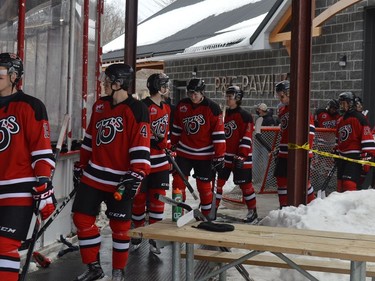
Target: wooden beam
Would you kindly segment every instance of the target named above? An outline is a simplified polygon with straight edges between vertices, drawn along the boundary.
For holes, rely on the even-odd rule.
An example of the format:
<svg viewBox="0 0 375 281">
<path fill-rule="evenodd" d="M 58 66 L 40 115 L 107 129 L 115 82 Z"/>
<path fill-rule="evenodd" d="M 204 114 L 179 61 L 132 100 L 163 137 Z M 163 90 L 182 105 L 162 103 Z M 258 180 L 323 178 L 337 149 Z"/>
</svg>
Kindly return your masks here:
<svg viewBox="0 0 375 281">
<path fill-rule="evenodd" d="M 272 43 L 283 42 L 289 40 L 291 40 L 291 32 L 284 32 L 276 34 L 274 37 L 269 36 L 269 42 Z M 314 27 L 312 31 L 312 35 L 313 37 L 320 36 L 322 33 L 322 28 L 320 27 Z"/>
<path fill-rule="evenodd" d="M 341 11 L 363 0 L 340 0 L 328 8 L 316 17 L 314 19 L 312 24 L 314 28 L 315 27 L 321 26 L 322 24 L 334 16 Z"/>
<path fill-rule="evenodd" d="M 313 19 L 312 26 L 313 26 L 312 33 L 312 37 L 316 37 L 322 35 L 322 30 L 321 26 L 328 20 L 343 10 L 363 0 L 340 0 L 328 8 L 316 17 Z M 290 48 L 290 44 L 285 43 L 291 40 L 291 32 L 281 32 L 285 27 L 291 20 L 292 14 L 292 10 L 291 5 L 284 14 L 270 34 L 269 37 L 269 42 L 274 43 L 283 42 L 283 44 L 287 49 Z M 313 3 L 313 7 L 315 7 L 315 0 Z M 315 9 L 314 9 L 312 14 L 315 14 Z"/>
<path fill-rule="evenodd" d="M 290 6 L 279 21 L 275 27 L 270 34 L 270 37 L 274 37 L 275 36 L 282 31 L 289 22 L 290 22 L 292 13 L 292 7 Z"/>
</svg>

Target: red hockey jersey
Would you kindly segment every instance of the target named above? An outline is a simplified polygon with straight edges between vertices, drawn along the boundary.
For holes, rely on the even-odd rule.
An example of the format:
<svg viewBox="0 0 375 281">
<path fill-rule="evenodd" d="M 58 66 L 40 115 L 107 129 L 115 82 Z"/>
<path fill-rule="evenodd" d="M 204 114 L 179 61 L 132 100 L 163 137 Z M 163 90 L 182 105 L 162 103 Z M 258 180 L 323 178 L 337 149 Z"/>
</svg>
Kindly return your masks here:
<svg viewBox="0 0 375 281">
<path fill-rule="evenodd" d="M 283 158 L 287 158 L 288 156 L 288 145 L 289 139 L 288 141 L 289 136 L 288 131 L 291 129 L 289 125 L 289 114 L 290 114 L 288 105 L 284 105 L 286 106 L 281 107 L 278 114 L 280 122 L 280 128 L 281 140 L 280 138 L 278 157 Z M 312 114 L 310 114 L 309 133 L 309 142 L 310 148 L 312 147 L 314 139 L 315 134 L 315 130 L 314 121 Z M 313 155 L 311 151 L 310 150 L 309 154 L 310 159 Z"/>
<path fill-rule="evenodd" d="M 341 154 L 346 154 L 367 152 L 374 156 L 375 156 L 375 144 L 372 132 L 365 117 L 362 113 L 355 111 L 351 111 L 353 112 L 348 112 L 341 116 L 338 121 L 336 134 L 337 140 L 337 151 Z"/>
<path fill-rule="evenodd" d="M 81 148 L 80 160 L 83 165 L 86 165 L 81 181 L 95 188 L 106 191 L 114 192 L 118 183 L 125 172 L 130 170 L 147 175 L 150 170 L 150 134 L 149 115 L 146 107 L 144 103 L 131 97 L 113 107 L 111 97 L 104 97 L 97 101 L 93 106 L 92 115 Z"/>
<path fill-rule="evenodd" d="M 50 139 L 50 129 L 48 121 L 46 109 L 43 103 L 38 99 L 19 91 L 17 93 L 5 98 L 5 102 L 0 104 L 0 167 L 0 191 L 4 188 L 8 187 L 10 188 L 17 187 L 17 192 L 30 191 L 31 187 L 35 186 L 36 176 L 43 176 L 50 177 L 52 169 L 55 167 L 55 163 L 52 151 Z"/>
<path fill-rule="evenodd" d="M 225 162 L 230 167 L 233 161 L 233 157 L 237 155 L 245 157 L 244 168 L 252 168 L 252 137 L 254 125 L 253 120 L 251 114 L 247 112 L 240 107 L 233 109 L 227 109 L 226 112 L 224 125 L 225 129 L 226 145 Z"/>
<path fill-rule="evenodd" d="M 143 101 L 148 108 L 150 118 L 151 136 L 151 146 L 150 144 L 151 154 L 150 158 L 151 164 L 151 173 L 169 170 L 169 163 L 166 155 L 164 149 L 170 147 L 170 142 L 168 142 L 169 136 L 169 122 L 170 118 L 171 110 L 170 106 L 165 102 L 161 102 L 160 106 L 153 102 L 151 98 L 147 96 Z M 158 139 L 162 136 L 162 139 Z"/>
<path fill-rule="evenodd" d="M 172 145 L 177 145 L 177 155 L 191 159 L 204 160 L 209 160 L 215 157 L 220 157 L 224 156 L 226 147 L 224 131 L 224 126 L 222 114 L 220 107 L 206 96 L 200 104 L 193 104 L 189 98 L 182 99 L 176 107 L 172 132 L 171 141 Z"/>
<path fill-rule="evenodd" d="M 338 113 L 334 115 L 330 115 L 326 109 L 318 109 L 315 114 L 315 126 L 321 128 L 336 128 L 337 120 L 340 116 Z"/>
</svg>

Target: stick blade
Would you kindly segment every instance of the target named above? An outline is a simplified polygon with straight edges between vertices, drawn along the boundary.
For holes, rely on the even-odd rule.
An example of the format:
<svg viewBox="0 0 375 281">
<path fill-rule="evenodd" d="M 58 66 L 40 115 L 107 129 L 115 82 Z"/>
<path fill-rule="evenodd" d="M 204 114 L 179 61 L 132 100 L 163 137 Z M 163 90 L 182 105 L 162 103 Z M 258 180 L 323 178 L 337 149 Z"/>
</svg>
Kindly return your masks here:
<svg viewBox="0 0 375 281">
<path fill-rule="evenodd" d="M 195 219 L 194 214 L 194 210 L 192 210 L 182 216 L 177 220 L 177 226 L 180 227 L 181 227 L 185 225 L 191 221 Z"/>
</svg>

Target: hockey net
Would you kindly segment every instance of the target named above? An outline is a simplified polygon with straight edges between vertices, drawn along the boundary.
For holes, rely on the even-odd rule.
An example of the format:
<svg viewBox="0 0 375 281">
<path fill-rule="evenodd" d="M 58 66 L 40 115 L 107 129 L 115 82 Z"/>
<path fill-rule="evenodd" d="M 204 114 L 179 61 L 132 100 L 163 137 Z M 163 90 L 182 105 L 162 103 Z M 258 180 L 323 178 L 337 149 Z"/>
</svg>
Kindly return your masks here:
<svg viewBox="0 0 375 281">
<path fill-rule="evenodd" d="M 273 153 L 277 147 L 280 136 L 278 127 L 262 127 L 262 137 L 269 145 L 272 149 L 273 152 L 269 153 L 265 147 L 253 136 L 253 166 L 252 170 L 253 182 L 253 186 L 256 192 L 261 194 L 270 193 L 277 193 L 277 188 L 276 179 L 273 175 L 274 173 L 275 163 L 274 158 L 276 153 Z M 334 164 L 334 160 L 331 158 L 322 156 L 318 154 L 314 154 L 310 165 L 311 183 L 315 191 L 321 189 L 323 183 L 329 172 L 332 168 Z M 333 150 L 335 143 L 335 130 L 333 129 L 317 128 L 316 130 L 313 148 L 315 150 L 330 152 Z M 224 187 L 222 199 L 228 208 L 234 208 L 238 205 L 243 205 L 243 201 L 242 192 L 238 185 L 234 185 L 230 178 Z M 326 192 L 329 193 L 336 189 L 336 171 L 326 188 Z"/>
</svg>

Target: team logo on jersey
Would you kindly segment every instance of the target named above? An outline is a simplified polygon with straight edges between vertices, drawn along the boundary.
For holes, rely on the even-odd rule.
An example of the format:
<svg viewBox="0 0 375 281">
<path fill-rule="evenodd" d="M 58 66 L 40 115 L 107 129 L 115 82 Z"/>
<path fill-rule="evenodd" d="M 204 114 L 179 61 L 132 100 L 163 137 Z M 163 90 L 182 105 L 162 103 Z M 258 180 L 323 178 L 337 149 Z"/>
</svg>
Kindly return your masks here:
<svg viewBox="0 0 375 281">
<path fill-rule="evenodd" d="M 167 114 L 162 117 L 156 120 L 155 120 L 151 123 L 151 127 L 154 135 L 160 136 L 161 135 L 165 135 L 167 130 L 169 115 Z"/>
<path fill-rule="evenodd" d="M 150 115 L 156 115 L 157 113 L 157 109 L 153 107 L 151 107 L 150 111 Z"/>
<path fill-rule="evenodd" d="M 181 111 L 179 112 L 187 112 L 187 106 L 183 105 L 184 106 L 181 106 L 179 110 Z"/>
<path fill-rule="evenodd" d="M 8 117 L 0 120 L 0 152 L 6 150 L 9 146 L 11 141 L 12 135 L 16 134 L 19 132 L 20 128 L 18 124 L 15 116 L 10 116 Z"/>
<path fill-rule="evenodd" d="M 43 130 L 44 138 L 50 138 L 50 133 L 49 126 L 47 122 L 44 122 L 43 125 Z"/>
<path fill-rule="evenodd" d="M 231 122 L 225 123 L 224 128 L 225 134 L 225 138 L 228 139 L 232 136 L 234 131 L 237 129 L 237 125 L 234 120 L 229 121 Z"/>
<path fill-rule="evenodd" d="M 117 133 L 123 131 L 123 121 L 122 117 L 112 117 L 105 119 L 101 120 L 96 123 L 97 134 L 96 139 L 96 145 L 98 146 L 102 144 L 107 144 L 111 143 L 114 139 Z"/>
<path fill-rule="evenodd" d="M 339 136 L 340 142 L 342 142 L 346 141 L 349 137 L 349 136 L 352 132 L 352 128 L 350 124 L 346 125 L 345 125 L 339 128 Z"/>
<path fill-rule="evenodd" d="M 369 127 L 365 127 L 364 129 L 364 133 L 362 133 L 366 136 L 367 135 L 372 135 L 371 129 Z"/>
<path fill-rule="evenodd" d="M 182 121 L 183 124 L 187 135 L 191 135 L 196 134 L 199 132 L 200 126 L 204 125 L 205 124 L 205 120 L 202 114 L 198 114 L 200 115 L 197 115 L 185 118 Z"/>
<path fill-rule="evenodd" d="M 96 104 L 95 112 L 101 113 L 102 111 L 103 113 L 104 108 L 104 104 L 98 104 L 97 106 Z"/>
<path fill-rule="evenodd" d="M 330 121 L 326 121 L 322 122 L 323 127 L 326 128 L 335 128 L 336 124 L 336 120 L 328 120 Z"/>
<path fill-rule="evenodd" d="M 288 128 L 289 112 L 287 112 L 287 113 L 281 116 L 280 123 L 280 127 L 282 131 L 286 130 Z"/>
</svg>

